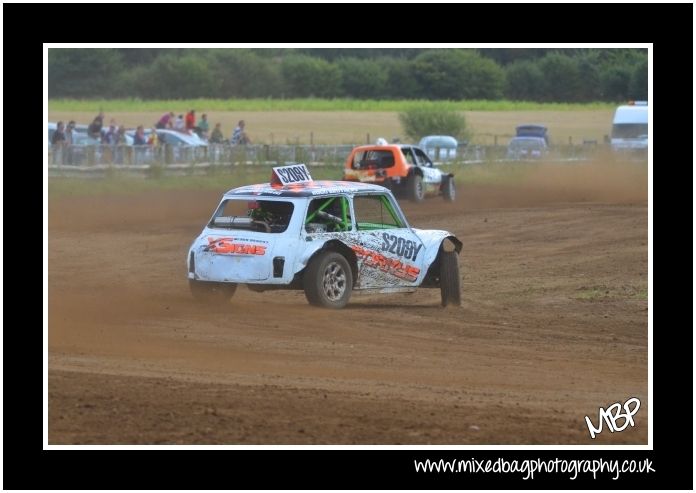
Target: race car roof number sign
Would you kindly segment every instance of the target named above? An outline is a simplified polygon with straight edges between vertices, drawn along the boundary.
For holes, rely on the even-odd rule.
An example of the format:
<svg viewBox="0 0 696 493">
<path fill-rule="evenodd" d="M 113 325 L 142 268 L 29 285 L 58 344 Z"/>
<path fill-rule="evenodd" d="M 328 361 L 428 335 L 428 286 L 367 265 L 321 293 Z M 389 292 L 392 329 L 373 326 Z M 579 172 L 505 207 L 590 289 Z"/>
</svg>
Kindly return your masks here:
<svg viewBox="0 0 696 493">
<path fill-rule="evenodd" d="M 305 183 L 312 182 L 313 180 L 307 168 L 304 164 L 293 165 L 273 168 L 274 173 L 282 185 L 287 185 L 299 183 Z"/>
</svg>

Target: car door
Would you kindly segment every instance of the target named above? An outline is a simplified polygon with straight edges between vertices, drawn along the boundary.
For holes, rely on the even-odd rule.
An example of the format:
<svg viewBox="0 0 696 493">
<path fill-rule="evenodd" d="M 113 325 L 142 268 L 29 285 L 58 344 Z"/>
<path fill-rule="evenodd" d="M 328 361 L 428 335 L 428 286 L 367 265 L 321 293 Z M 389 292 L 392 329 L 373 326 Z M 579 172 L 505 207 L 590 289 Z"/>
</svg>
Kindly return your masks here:
<svg viewBox="0 0 696 493">
<path fill-rule="evenodd" d="M 351 247 L 356 255 L 358 266 L 358 278 L 354 289 L 367 289 L 418 286 L 424 275 L 424 245 L 418 236 L 410 229 L 391 194 L 356 194 L 353 199 L 352 207 L 353 211 L 354 229 L 350 236 Z"/>
<path fill-rule="evenodd" d="M 423 173 L 423 182 L 431 191 L 436 188 L 439 188 L 442 179 L 441 177 L 442 173 L 438 169 L 434 167 L 433 163 L 424 151 L 414 146 L 413 150 L 416 157 L 418 166 L 420 167 Z"/>
</svg>

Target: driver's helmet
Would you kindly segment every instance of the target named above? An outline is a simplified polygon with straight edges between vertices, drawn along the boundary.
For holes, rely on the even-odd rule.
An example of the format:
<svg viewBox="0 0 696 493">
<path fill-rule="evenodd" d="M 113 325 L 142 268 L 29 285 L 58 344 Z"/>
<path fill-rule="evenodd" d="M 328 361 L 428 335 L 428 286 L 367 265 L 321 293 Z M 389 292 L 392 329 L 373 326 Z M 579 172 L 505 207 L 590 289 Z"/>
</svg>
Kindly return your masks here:
<svg viewBox="0 0 696 493">
<path fill-rule="evenodd" d="M 248 213 L 249 217 L 256 220 L 264 220 L 266 214 L 263 208 L 261 203 L 258 201 L 250 201 L 247 203 Z"/>
</svg>

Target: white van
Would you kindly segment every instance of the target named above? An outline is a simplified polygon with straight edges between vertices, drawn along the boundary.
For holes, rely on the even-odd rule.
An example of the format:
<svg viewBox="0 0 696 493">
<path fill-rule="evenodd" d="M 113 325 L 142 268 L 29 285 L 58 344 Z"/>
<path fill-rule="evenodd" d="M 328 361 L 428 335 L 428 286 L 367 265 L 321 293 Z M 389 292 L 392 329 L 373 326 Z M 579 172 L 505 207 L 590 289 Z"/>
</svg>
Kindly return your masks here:
<svg viewBox="0 0 696 493">
<path fill-rule="evenodd" d="M 648 103 L 645 101 L 637 101 L 626 105 L 619 106 L 616 110 L 614 115 L 611 138 L 611 143 L 612 149 L 617 151 L 632 150 L 647 150 L 648 146 Z"/>
</svg>

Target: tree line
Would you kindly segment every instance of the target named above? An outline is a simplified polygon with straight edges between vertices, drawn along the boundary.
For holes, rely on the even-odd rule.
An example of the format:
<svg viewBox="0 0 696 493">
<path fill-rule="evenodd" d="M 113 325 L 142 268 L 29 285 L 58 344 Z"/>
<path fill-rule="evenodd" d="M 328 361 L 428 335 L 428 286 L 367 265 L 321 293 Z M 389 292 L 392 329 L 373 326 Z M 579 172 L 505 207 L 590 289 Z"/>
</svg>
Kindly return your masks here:
<svg viewBox="0 0 696 493">
<path fill-rule="evenodd" d="M 99 98 L 136 97 L 146 99 L 231 98 L 325 98 L 458 100 L 465 99 L 505 99 L 550 102 L 621 101 L 631 99 L 647 99 L 648 83 L 647 51 L 642 49 L 411 49 L 354 48 L 262 49 L 143 49 L 51 48 L 48 55 L 48 97 Z"/>
</svg>

